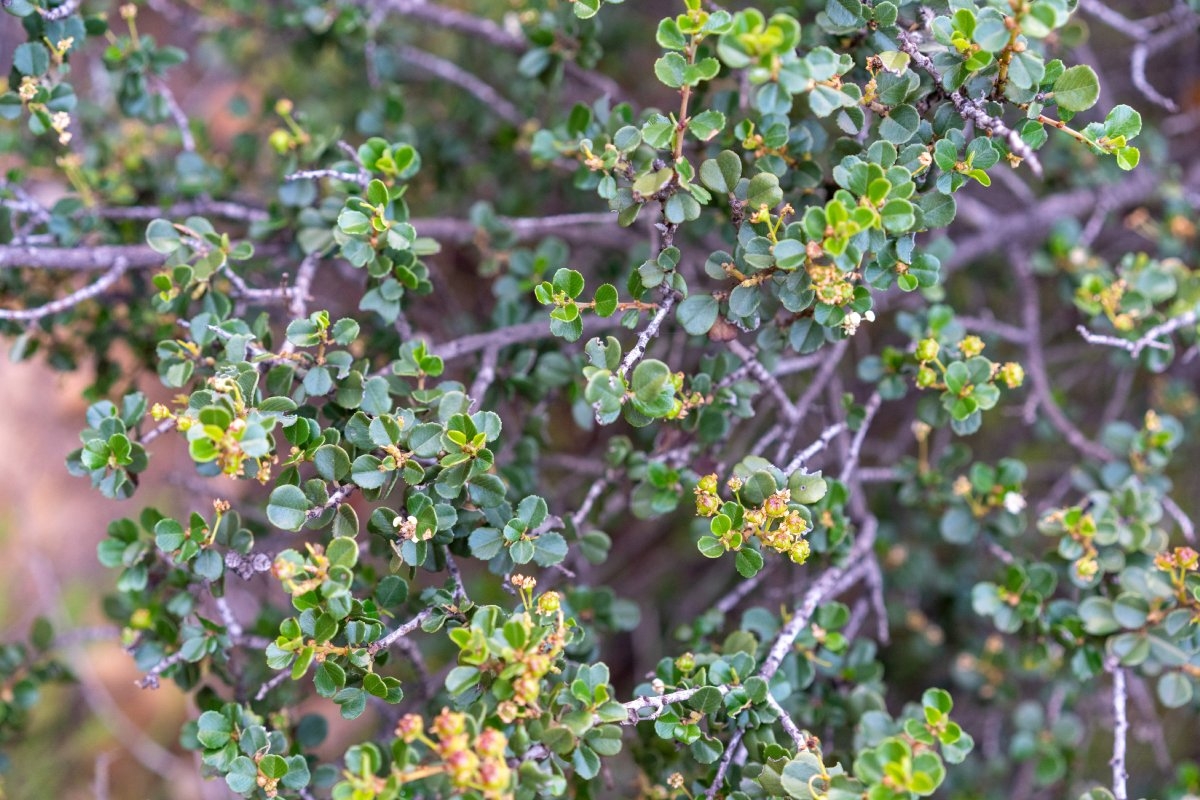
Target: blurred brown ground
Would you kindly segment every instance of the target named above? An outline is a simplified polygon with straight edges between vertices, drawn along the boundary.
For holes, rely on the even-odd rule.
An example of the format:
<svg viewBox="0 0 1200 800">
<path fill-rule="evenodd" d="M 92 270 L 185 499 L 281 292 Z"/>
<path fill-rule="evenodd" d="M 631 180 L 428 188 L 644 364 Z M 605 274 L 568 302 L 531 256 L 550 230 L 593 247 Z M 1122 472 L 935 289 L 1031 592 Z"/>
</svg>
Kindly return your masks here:
<svg viewBox="0 0 1200 800">
<path fill-rule="evenodd" d="M 138 505 L 106 501 L 83 481 L 66 475 L 64 456 L 77 446 L 87 404 L 80 399 L 87 378 L 57 373 L 37 361 L 15 364 L 0 355 L 0 523 L 0 640 L 24 639 L 36 615 L 50 617 L 59 633 L 104 625 L 99 606 L 100 595 L 112 587 L 115 576 L 96 562 L 96 547 L 111 520 L 136 512 L 144 502 L 166 493 L 165 470 L 152 470 L 138 492 Z M 202 781 L 191 755 L 177 746 L 178 731 L 188 711 L 186 698 L 168 680 L 156 691 L 142 690 L 133 683 L 140 676 L 131 658 L 109 636 L 81 642 L 69 654 L 80 683 L 47 689 L 26 739 L 7 748 L 13 764 L 0 783 L 0 795 L 10 800 L 56 797 L 66 800 L 100 797 L 193 800 L 228 797 L 228 792 L 220 782 Z M 152 458 L 158 465 L 175 454 L 166 446 L 157 449 Z"/>
</svg>

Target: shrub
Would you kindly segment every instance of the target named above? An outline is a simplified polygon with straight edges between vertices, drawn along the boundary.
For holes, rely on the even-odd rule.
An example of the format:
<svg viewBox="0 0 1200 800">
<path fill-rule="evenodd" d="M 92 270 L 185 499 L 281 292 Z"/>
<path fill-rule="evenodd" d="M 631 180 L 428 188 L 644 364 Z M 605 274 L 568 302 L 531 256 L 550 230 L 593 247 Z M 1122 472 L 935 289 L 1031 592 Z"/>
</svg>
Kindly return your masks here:
<svg viewBox="0 0 1200 800">
<path fill-rule="evenodd" d="M 5 1 L 29 38 L 13 50 L 0 139 L 10 169 L 0 189 L 0 331 L 12 337 L 12 355 L 90 374 L 89 411 L 68 472 L 131 509 L 97 546 L 116 588 L 103 604 L 150 690 L 169 679 L 193 696 L 199 712 L 180 734 L 210 776 L 243 797 L 355 798 L 580 796 L 861 798 L 1058 796 L 1111 797 L 1195 790 L 1194 773 L 1126 755 L 1131 696 L 1140 707 L 1191 708 L 1200 665 L 1200 567 L 1191 520 L 1172 498 L 1171 459 L 1197 418 L 1183 348 L 1195 348 L 1197 288 L 1188 190 L 1133 106 L 1108 102 L 1093 67 L 1075 57 L 1087 31 L 1071 0 L 827 1 L 735 10 L 687 0 L 658 20 L 631 3 L 551 0 L 470 10 L 420 1 L 121 6 L 109 14 L 75 2 Z M 59 657 L 54 631 L 42 620 L 29 640 L 0 650 L 0 735 L 19 737 L 41 685 L 87 667 Z M 1134 21 L 1092 2 L 1092 20 L 1120 26 L 1139 47 L 1162 47 L 1195 23 L 1187 7 Z M 136 489 L 174 440 L 195 464 L 189 492 L 147 508 Z M 239 82 L 229 110 L 187 108 L 174 92 L 220 73 Z M 1140 203 L 1154 208 L 1135 219 L 1144 255 L 1102 236 L 1108 216 Z M 1135 105 L 1170 104 L 1149 82 L 1134 53 Z M 1112 747 L 1102 759 L 1085 742 L 1112 717 Z M 322 746 L 335 715 L 361 724 Z M 1001 212 L 989 198 L 1020 198 L 1025 208 Z"/>
</svg>

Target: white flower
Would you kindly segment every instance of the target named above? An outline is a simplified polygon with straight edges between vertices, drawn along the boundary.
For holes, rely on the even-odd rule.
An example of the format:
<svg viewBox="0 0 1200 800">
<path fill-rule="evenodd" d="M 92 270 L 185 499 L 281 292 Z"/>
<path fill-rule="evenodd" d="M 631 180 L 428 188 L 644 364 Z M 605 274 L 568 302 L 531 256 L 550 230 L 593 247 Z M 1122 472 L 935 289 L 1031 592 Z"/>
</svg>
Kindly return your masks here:
<svg viewBox="0 0 1200 800">
<path fill-rule="evenodd" d="M 875 314 L 873 310 L 869 310 L 864 314 L 852 311 L 845 315 L 841 324 L 847 335 L 854 335 L 863 322 L 873 322 L 875 319 Z"/>
<path fill-rule="evenodd" d="M 1016 492 L 1008 491 L 1003 498 L 1002 503 L 1005 510 L 1012 514 L 1019 514 L 1026 506 L 1026 500 L 1022 495 Z"/>
</svg>

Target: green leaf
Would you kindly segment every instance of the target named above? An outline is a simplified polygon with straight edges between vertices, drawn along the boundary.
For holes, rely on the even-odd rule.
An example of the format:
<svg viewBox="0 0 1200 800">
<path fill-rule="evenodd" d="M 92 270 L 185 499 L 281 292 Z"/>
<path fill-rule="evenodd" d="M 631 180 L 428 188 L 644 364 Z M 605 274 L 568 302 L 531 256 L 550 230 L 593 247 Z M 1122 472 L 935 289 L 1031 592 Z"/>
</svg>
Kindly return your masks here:
<svg viewBox="0 0 1200 800">
<path fill-rule="evenodd" d="M 1065 70 L 1054 83 L 1053 94 L 1059 107 L 1071 112 L 1080 112 L 1091 108 L 1097 101 L 1100 89 L 1097 75 L 1090 65 L 1080 64 Z"/>
<path fill-rule="evenodd" d="M 679 88 L 683 86 L 687 77 L 688 64 L 685 58 L 677 52 L 669 52 L 655 62 L 654 67 L 655 74 L 659 81 L 671 88 Z"/>
<path fill-rule="evenodd" d="M 36 77 L 42 75 L 48 70 L 50 63 L 50 54 L 45 46 L 36 42 L 28 42 L 17 46 L 13 52 L 12 64 L 15 69 L 24 75 Z"/>
<path fill-rule="evenodd" d="M 1104 124 L 1104 135 L 1109 138 L 1124 137 L 1127 141 L 1135 137 L 1140 133 L 1142 126 L 1141 116 L 1138 112 L 1126 105 L 1117 105 L 1107 115 Z"/>
<path fill-rule="evenodd" d="M 212 750 L 220 749 L 232 738 L 233 724 L 222 714 L 216 711 L 205 711 L 197 721 L 197 730 L 196 739 L 206 748 Z"/>
<path fill-rule="evenodd" d="M 618 294 L 616 288 L 611 284 L 606 283 L 597 288 L 594 298 L 594 310 L 597 315 L 606 318 L 611 316 L 616 312 L 618 304 Z"/>
<path fill-rule="evenodd" d="M 306 521 L 306 514 L 311 506 L 306 496 L 297 486 L 286 484 L 273 490 L 268 501 L 267 512 L 268 520 L 278 528 L 291 531 L 298 531 Z"/>
<path fill-rule="evenodd" d="M 318 474 L 327 481 L 341 481 L 351 470 L 350 458 L 342 448 L 336 445 L 323 445 L 314 452 L 313 462 Z"/>
<path fill-rule="evenodd" d="M 764 560 L 762 554 L 751 547 L 745 547 L 738 552 L 735 561 L 735 565 L 738 572 L 745 578 L 750 578 L 756 575 L 762 568 L 764 564 Z"/>
<path fill-rule="evenodd" d="M 696 294 L 688 297 L 677 306 L 676 313 L 677 320 L 687 333 L 694 335 L 702 335 L 708 333 L 717 320 L 719 309 L 719 302 L 709 294 Z"/>
<path fill-rule="evenodd" d="M 552 281 L 553 288 L 558 292 L 564 293 L 568 298 L 575 299 L 580 295 L 585 287 L 585 282 L 583 276 L 577 271 L 565 268 L 562 268 L 556 271 Z"/>
<path fill-rule="evenodd" d="M 747 204 L 753 211 L 764 205 L 771 210 L 782 201 L 783 193 L 779 186 L 779 178 L 771 173 L 759 173 L 750 180 L 747 192 Z"/>
<path fill-rule="evenodd" d="M 700 113 L 690 119 L 688 126 L 690 132 L 702 141 L 708 141 L 720 133 L 726 123 L 726 118 L 721 112 L 711 109 Z"/>
<path fill-rule="evenodd" d="M 1167 671 L 1159 677 L 1156 688 L 1158 696 L 1165 707 L 1172 708 L 1179 708 L 1185 706 L 1192 700 L 1194 689 L 1192 682 L 1186 675 L 1175 671 Z"/>
<path fill-rule="evenodd" d="M 243 755 L 239 755 L 229 764 L 229 770 L 225 776 L 225 780 L 231 791 L 240 794 L 247 795 L 257 788 L 258 768 L 251 759 Z"/>
<path fill-rule="evenodd" d="M 267 754 L 259 761 L 258 766 L 260 772 L 267 777 L 273 779 L 281 779 L 288 773 L 288 765 L 284 758 L 275 754 Z"/>
<path fill-rule="evenodd" d="M 164 219 L 155 219 L 148 225 L 146 233 L 146 242 L 154 251 L 164 255 L 168 255 L 174 252 L 182 246 L 181 236 L 173 224 Z"/>
<path fill-rule="evenodd" d="M 885 140 L 897 145 L 906 143 L 916 134 L 920 124 L 920 117 L 913 106 L 905 104 L 896 107 L 885 117 L 881 121 L 879 127 L 879 134 Z"/>
<path fill-rule="evenodd" d="M 710 189 L 716 192 L 728 194 L 734 191 L 740 179 L 742 172 L 742 162 L 740 157 L 732 151 L 724 150 L 714 159 L 709 159 L 701 163 L 699 174 L 701 182 Z"/>
</svg>

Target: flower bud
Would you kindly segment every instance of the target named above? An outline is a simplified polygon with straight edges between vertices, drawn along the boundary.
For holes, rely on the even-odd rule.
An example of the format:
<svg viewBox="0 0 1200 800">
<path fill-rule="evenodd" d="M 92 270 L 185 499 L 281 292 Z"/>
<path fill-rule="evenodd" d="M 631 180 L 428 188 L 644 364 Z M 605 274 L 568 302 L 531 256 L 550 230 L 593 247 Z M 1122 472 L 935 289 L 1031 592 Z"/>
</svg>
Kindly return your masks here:
<svg viewBox="0 0 1200 800">
<path fill-rule="evenodd" d="M 710 517 L 718 513 L 720 506 L 720 499 L 714 494 L 697 492 L 695 497 L 696 503 L 696 512 L 698 516 L 706 517 Z"/>
<path fill-rule="evenodd" d="M 959 344 L 959 350 L 965 358 L 970 358 L 978 355 L 983 351 L 985 346 L 982 340 L 977 336 L 971 335 L 964 338 Z"/>
<path fill-rule="evenodd" d="M 558 611 L 561 606 L 561 599 L 559 594 L 553 591 L 549 591 L 539 597 L 538 604 L 538 611 L 543 614 L 552 614 Z"/>
<path fill-rule="evenodd" d="M 930 338 L 926 338 L 919 341 L 916 348 L 916 356 L 919 361 L 923 362 L 930 361 L 936 358 L 940 349 L 938 342 L 934 339 Z"/>
<path fill-rule="evenodd" d="M 1020 387 L 1023 383 L 1025 375 L 1023 368 L 1019 363 L 1013 362 L 1006 362 L 1000 369 L 998 375 L 999 379 L 1010 389 L 1014 389 Z"/>
<path fill-rule="evenodd" d="M 292 136 L 288 131 L 281 129 L 276 129 L 269 135 L 268 140 L 270 146 L 280 155 L 286 154 L 291 149 L 293 142 Z"/>
<path fill-rule="evenodd" d="M 395 731 L 396 737 L 401 739 L 406 743 L 411 743 L 417 739 L 423 732 L 424 728 L 424 719 L 418 715 L 409 713 L 403 716 L 398 722 Z"/>
</svg>

